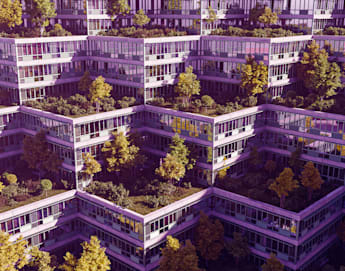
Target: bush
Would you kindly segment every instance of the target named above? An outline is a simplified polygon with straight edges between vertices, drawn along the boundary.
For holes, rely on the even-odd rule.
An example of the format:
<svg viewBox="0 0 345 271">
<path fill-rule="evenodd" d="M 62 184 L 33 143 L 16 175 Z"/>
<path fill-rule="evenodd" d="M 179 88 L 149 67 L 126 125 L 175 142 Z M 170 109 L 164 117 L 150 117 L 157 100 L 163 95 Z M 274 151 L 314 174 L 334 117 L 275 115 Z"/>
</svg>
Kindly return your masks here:
<svg viewBox="0 0 345 271">
<path fill-rule="evenodd" d="M 15 174 L 11 174 L 7 172 L 4 172 L 2 175 L 2 177 L 7 185 L 14 184 L 18 183 L 17 182 L 17 176 Z"/>
<path fill-rule="evenodd" d="M 16 195 L 17 197 L 18 191 L 18 185 L 16 184 L 11 184 L 7 186 L 1 191 L 1 194 L 9 200 L 15 197 Z"/>
<path fill-rule="evenodd" d="M 43 35 L 49 37 L 58 36 L 71 36 L 72 34 L 72 33 L 66 30 L 59 24 L 55 24 L 53 29 L 48 32 L 47 32 Z"/>
<path fill-rule="evenodd" d="M 182 36 L 187 35 L 187 32 L 183 31 L 178 31 L 174 29 L 164 28 L 159 27 L 161 26 L 153 26 L 156 27 L 151 29 L 143 28 L 137 28 L 133 26 L 132 27 L 128 27 L 117 29 L 112 29 L 108 31 L 102 31 L 98 33 L 98 35 L 105 36 L 117 36 L 122 37 L 143 38 L 161 37 L 168 36 Z"/>
<path fill-rule="evenodd" d="M 160 182 L 158 186 L 157 196 L 158 194 L 158 196 L 169 195 L 173 194 L 176 190 L 176 186 L 174 186 L 174 185 L 170 183 Z"/>
<path fill-rule="evenodd" d="M 18 202 L 23 201 L 24 201 L 30 198 L 30 196 L 25 194 L 20 194 L 16 196 L 15 195 L 14 200 Z"/>
<path fill-rule="evenodd" d="M 146 201 L 146 204 L 151 208 L 158 208 L 160 204 L 159 198 L 155 196 L 149 195 L 145 197 Z"/>
</svg>

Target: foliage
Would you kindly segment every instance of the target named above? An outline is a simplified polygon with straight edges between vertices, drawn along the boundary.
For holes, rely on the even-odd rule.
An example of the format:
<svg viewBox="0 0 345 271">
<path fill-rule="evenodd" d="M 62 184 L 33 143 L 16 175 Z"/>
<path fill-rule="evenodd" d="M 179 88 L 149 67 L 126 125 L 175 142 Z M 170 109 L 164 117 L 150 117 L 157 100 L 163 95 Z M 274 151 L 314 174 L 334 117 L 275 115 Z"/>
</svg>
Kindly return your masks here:
<svg viewBox="0 0 345 271">
<path fill-rule="evenodd" d="M 116 17 L 120 16 L 124 16 L 130 13 L 130 7 L 127 0 L 110 0 L 108 1 L 107 10 L 107 14 L 113 19 L 116 15 Z"/>
<path fill-rule="evenodd" d="M 325 28 L 323 32 L 321 33 L 324 35 L 336 35 L 345 36 L 345 28 L 341 27 L 337 27 L 332 26 Z"/>
<path fill-rule="evenodd" d="M 105 97 L 109 97 L 111 92 L 112 88 L 113 87 L 106 83 L 105 84 L 105 80 L 102 76 L 98 76 L 91 84 L 89 90 L 89 98 L 91 102 L 96 104 L 96 111 L 99 112 L 100 107 L 100 103 Z"/>
<path fill-rule="evenodd" d="M 166 247 L 162 249 L 162 257 L 160 261 L 160 266 L 158 271 L 201 271 L 198 267 L 198 257 L 196 253 L 196 249 L 189 240 L 186 241 L 185 246 L 181 246 L 178 239 L 174 238 L 171 236 L 167 236 L 167 242 Z"/>
<path fill-rule="evenodd" d="M 21 25 L 22 23 L 22 6 L 19 0 L 1 0 L 0 3 L 0 26 L 4 25 L 9 28 L 11 28 L 17 25 Z"/>
<path fill-rule="evenodd" d="M 155 37 L 176 36 L 183 36 L 187 35 L 187 32 L 183 31 L 179 31 L 175 29 L 171 28 L 159 28 L 159 26 L 152 26 L 153 28 L 152 29 L 142 28 L 137 28 L 133 27 L 129 27 L 116 29 L 114 28 L 108 31 L 100 31 L 97 35 L 106 36 L 131 37 L 132 38 L 150 38 Z"/>
<path fill-rule="evenodd" d="M 139 151 L 139 147 L 131 144 L 127 139 L 123 132 L 117 133 L 113 131 L 114 140 L 110 141 L 106 141 L 102 150 L 108 172 L 117 172 L 124 168 L 130 168 L 135 166 L 140 158 Z"/>
<path fill-rule="evenodd" d="M 48 26 L 50 18 L 54 18 L 56 16 L 55 9 L 55 4 L 49 0 L 27 0 L 25 1 L 26 7 L 26 12 L 30 15 L 29 19 L 36 28 L 40 28 L 41 30 L 41 35 L 43 32 L 43 27 L 44 27 Z"/>
<path fill-rule="evenodd" d="M 268 160 L 265 164 L 265 166 L 264 167 L 267 172 L 271 175 L 272 175 L 272 174 L 276 169 L 277 166 L 275 161 L 271 160 Z"/>
<path fill-rule="evenodd" d="M 132 203 L 130 199 L 129 198 L 129 190 L 125 189 L 122 183 L 118 185 L 115 185 L 111 182 L 105 182 L 93 181 L 86 187 L 85 191 L 99 196 L 103 198 L 113 202 L 117 205 L 122 207 L 125 208 L 129 207 Z"/>
<path fill-rule="evenodd" d="M 319 49 L 319 45 L 313 40 L 307 47 L 306 51 L 303 53 L 303 57 L 301 61 L 298 65 L 298 72 L 297 72 L 299 79 L 301 79 L 305 87 L 322 99 L 325 97 L 329 97 L 336 94 L 335 89 L 342 87 L 341 80 L 341 71 L 339 66 L 335 62 L 331 63 L 328 59 L 328 54 L 325 49 Z"/>
<path fill-rule="evenodd" d="M 173 156 L 175 156 L 180 163 L 184 166 L 185 166 L 187 170 L 191 170 L 196 162 L 194 158 L 190 158 L 190 151 L 188 147 L 183 143 L 186 141 L 177 134 L 175 134 L 172 138 L 172 144 L 169 145 L 169 153 Z"/>
<path fill-rule="evenodd" d="M 208 9 L 209 16 L 207 20 L 206 19 L 207 23 L 212 23 L 216 21 L 217 19 L 217 14 L 211 6 L 209 6 Z"/>
<path fill-rule="evenodd" d="M 201 211 L 198 225 L 196 229 L 196 247 L 200 254 L 206 261 L 211 260 L 216 260 L 219 258 L 220 254 L 224 247 L 224 229 L 222 225 L 219 220 L 212 221 Z"/>
<path fill-rule="evenodd" d="M 312 196 L 312 192 L 321 188 L 321 186 L 324 182 L 322 179 L 318 170 L 311 161 L 309 161 L 304 165 L 304 169 L 301 174 L 301 182 L 303 186 L 307 188 L 308 192 L 308 200 L 311 200 Z"/>
<path fill-rule="evenodd" d="M 277 194 L 280 199 L 280 208 L 284 208 L 285 197 L 289 195 L 289 191 L 290 192 L 299 187 L 298 182 L 298 181 L 293 179 L 294 175 L 294 174 L 290 168 L 285 168 L 275 180 L 275 182 L 270 185 L 269 189 L 277 193 Z"/>
<path fill-rule="evenodd" d="M 85 71 L 82 77 L 78 83 L 78 89 L 83 92 L 85 93 L 89 91 L 92 81 L 92 79 L 91 79 L 89 71 Z"/>
<path fill-rule="evenodd" d="M 249 21 L 254 23 L 256 25 L 258 24 L 260 16 L 265 12 L 265 8 L 262 4 L 258 3 L 256 3 L 256 6 L 251 9 L 250 8 L 249 15 Z"/>
<path fill-rule="evenodd" d="M 203 95 L 201 98 L 201 104 L 206 107 L 210 108 L 211 107 L 215 104 L 215 102 L 212 97 L 211 97 L 207 95 Z"/>
<path fill-rule="evenodd" d="M 55 270 L 55 267 L 52 266 L 51 258 L 49 253 L 48 252 L 40 251 L 38 247 L 33 247 L 30 252 L 32 259 L 29 264 L 30 267 L 32 271 L 51 271 Z"/>
<path fill-rule="evenodd" d="M 179 161 L 177 157 L 172 155 L 169 152 L 163 160 L 163 162 L 160 166 L 160 167 L 156 169 L 155 173 L 164 179 L 167 180 L 172 184 L 175 179 L 178 183 L 180 179 L 184 177 L 186 169 L 184 165 Z"/>
<path fill-rule="evenodd" d="M 257 63 L 253 57 L 247 57 L 246 60 L 246 64 L 242 65 L 241 74 L 241 86 L 246 92 L 248 96 L 252 95 L 256 95 L 265 92 L 267 88 L 268 80 L 268 69 L 266 65 L 262 62 Z"/>
<path fill-rule="evenodd" d="M 278 17 L 277 13 L 273 12 L 272 12 L 271 8 L 267 7 L 264 7 L 264 9 L 263 13 L 259 16 L 258 21 L 263 24 L 266 25 L 271 25 L 276 23 L 278 19 Z"/>
<path fill-rule="evenodd" d="M 180 96 L 187 97 L 187 98 L 189 102 L 191 96 L 194 95 L 199 95 L 200 91 L 200 82 L 201 81 L 197 80 L 197 76 L 193 73 L 193 68 L 194 67 L 190 66 L 186 68 L 186 72 L 179 75 L 178 80 L 177 86 L 175 86 L 175 92 Z"/>
<path fill-rule="evenodd" d="M 53 29 L 43 35 L 49 37 L 58 36 L 71 36 L 72 34 L 72 33 L 63 28 L 60 24 L 55 24 Z"/>
<path fill-rule="evenodd" d="M 82 245 L 83 251 L 80 258 L 77 259 L 70 253 L 68 251 L 64 257 L 65 262 L 59 268 L 65 271 L 95 271 L 93 270 L 102 271 L 106 271 L 111 269 L 110 265 L 111 263 L 105 253 L 105 248 L 100 247 L 100 242 L 96 236 L 91 236 L 90 242 L 83 242 Z"/>
<path fill-rule="evenodd" d="M 25 136 L 23 144 L 23 154 L 22 159 L 28 163 L 29 168 L 38 170 L 39 174 L 39 179 L 41 176 L 43 171 L 46 171 L 56 173 L 58 169 L 62 162 L 59 158 L 56 153 L 53 152 L 49 149 L 47 140 L 46 139 L 46 132 L 43 130 L 39 130 L 34 137 L 29 136 Z"/>
<path fill-rule="evenodd" d="M 28 255 L 27 248 L 28 242 L 21 237 L 16 240 L 16 242 L 10 242 L 10 236 L 6 233 L 0 231 L 0 271 L 15 271 L 23 267 L 28 264 Z"/>
<path fill-rule="evenodd" d="M 48 179 L 43 179 L 40 181 L 41 189 L 46 192 L 46 196 L 47 195 L 47 191 L 52 189 L 52 182 Z"/>
<path fill-rule="evenodd" d="M 288 162 L 289 166 L 293 169 L 294 172 L 298 172 L 298 171 L 303 165 L 303 161 L 300 159 L 302 151 L 300 147 L 298 147 L 293 153 L 292 151 Z"/>
<path fill-rule="evenodd" d="M 145 14 L 144 10 L 140 9 L 141 10 L 138 10 L 136 14 L 135 14 L 133 18 L 133 22 L 134 24 L 139 26 L 142 27 L 150 22 L 150 18 Z"/>
<path fill-rule="evenodd" d="M 5 187 L 3 183 L 1 181 L 0 184 L 0 194 Z"/>
<path fill-rule="evenodd" d="M 250 253 L 250 249 L 247 242 L 246 238 L 240 233 L 236 232 L 234 232 L 234 236 L 233 240 L 226 244 L 226 248 L 229 254 L 231 254 L 235 259 L 237 266 L 238 264 L 240 259 L 246 258 Z"/>
<path fill-rule="evenodd" d="M 1 194 L 9 200 L 10 200 L 17 196 L 18 192 L 18 185 L 16 184 L 10 184 L 12 185 L 8 185 L 2 189 Z"/>
<path fill-rule="evenodd" d="M 266 37 L 264 38 L 283 37 L 301 35 L 303 35 L 303 32 L 297 33 L 299 32 L 294 32 L 290 30 L 281 28 L 267 28 L 269 27 L 261 28 L 257 28 L 250 30 L 243 28 L 236 27 L 232 26 L 229 26 L 226 30 L 219 28 L 211 32 L 211 35 L 235 36 L 246 37 Z"/>
<path fill-rule="evenodd" d="M 11 174 L 7 172 L 4 172 L 2 175 L 3 180 L 4 178 L 5 183 L 10 185 L 12 184 L 16 184 L 17 182 L 17 176 L 15 174 Z"/>
<path fill-rule="evenodd" d="M 270 256 L 271 257 L 267 259 L 265 264 L 263 265 L 262 266 L 262 271 L 284 271 L 284 265 L 277 259 L 275 254 L 271 253 Z"/>
<path fill-rule="evenodd" d="M 99 172 L 102 170 L 101 166 L 93 156 L 89 153 L 83 153 L 82 156 L 84 163 L 84 168 L 83 173 L 87 174 L 87 175 L 92 177 L 94 174 Z"/>
</svg>

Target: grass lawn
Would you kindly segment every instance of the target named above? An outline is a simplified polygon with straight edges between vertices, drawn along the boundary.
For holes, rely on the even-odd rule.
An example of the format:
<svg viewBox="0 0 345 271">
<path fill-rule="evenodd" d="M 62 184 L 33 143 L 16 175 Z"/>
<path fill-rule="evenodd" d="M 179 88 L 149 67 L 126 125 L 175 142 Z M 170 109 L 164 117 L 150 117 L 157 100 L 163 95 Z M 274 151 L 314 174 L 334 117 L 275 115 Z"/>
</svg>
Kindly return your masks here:
<svg viewBox="0 0 345 271">
<path fill-rule="evenodd" d="M 47 197 L 45 192 L 38 196 L 33 196 L 28 199 L 24 201 L 17 202 L 15 205 L 11 206 L 1 206 L 0 209 L 0 213 L 3 212 L 20 207 L 37 201 L 62 193 L 67 191 L 68 190 L 60 189 L 58 190 L 53 190 L 47 191 Z"/>
<path fill-rule="evenodd" d="M 145 195 L 141 195 L 139 196 L 130 196 L 130 198 L 133 202 L 133 204 L 128 208 L 131 210 L 143 215 L 145 215 L 151 212 L 159 209 L 163 207 L 160 206 L 156 208 L 151 208 L 147 205 L 146 201 L 146 197 Z M 170 203 L 172 203 L 179 200 L 189 196 L 195 193 L 199 192 L 204 189 L 202 188 L 193 187 L 191 188 L 179 188 L 178 192 L 177 192 L 170 196 Z"/>
</svg>

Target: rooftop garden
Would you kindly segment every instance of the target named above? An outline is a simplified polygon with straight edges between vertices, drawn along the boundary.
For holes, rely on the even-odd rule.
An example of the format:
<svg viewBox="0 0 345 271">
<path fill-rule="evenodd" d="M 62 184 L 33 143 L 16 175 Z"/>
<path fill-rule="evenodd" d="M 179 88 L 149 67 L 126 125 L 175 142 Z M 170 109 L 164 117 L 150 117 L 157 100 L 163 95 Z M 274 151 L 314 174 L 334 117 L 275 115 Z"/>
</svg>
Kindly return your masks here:
<svg viewBox="0 0 345 271">
<path fill-rule="evenodd" d="M 7 29 L 4 31 L 0 32 L 0 37 L 9 38 L 24 38 L 43 37 L 47 37 L 66 36 L 70 36 L 73 34 L 72 33 L 66 30 L 59 24 L 56 24 L 52 27 L 53 26 L 47 27 L 41 34 L 39 29 L 35 28 L 15 27 L 17 28 L 11 29 Z"/>
<path fill-rule="evenodd" d="M 107 31 L 102 31 L 98 33 L 98 35 L 105 36 L 127 37 L 134 38 L 147 38 L 164 37 L 179 36 L 183 36 L 187 35 L 187 31 L 179 31 L 175 29 L 171 28 L 167 28 L 160 26 L 152 26 L 149 28 L 137 28 L 133 26 L 131 27 L 127 27 L 116 29 L 111 29 Z"/>
<path fill-rule="evenodd" d="M 188 147 L 184 144 L 184 140 L 177 135 L 174 136 L 170 147 L 170 151 L 159 165 L 153 161 L 149 161 L 137 145 L 143 145 L 141 135 L 137 134 L 133 134 L 128 138 L 122 133 L 114 133 L 114 139 L 105 143 L 103 148 L 101 149 L 104 162 L 104 168 L 88 153 L 83 155 L 84 163 L 84 167 L 83 171 L 85 178 L 91 182 L 85 191 L 111 201 L 120 206 L 127 208 L 144 215 L 176 201 L 184 198 L 203 189 L 199 187 L 193 187 L 191 183 L 182 180 L 188 170 L 193 169 L 196 159 L 192 158 L 191 152 Z M 93 176 L 98 172 L 97 180 L 93 180 Z"/>
<path fill-rule="evenodd" d="M 328 27 L 327 27 L 322 31 L 317 32 L 316 34 L 319 35 L 334 35 L 345 36 L 345 29 L 344 27 L 340 27 L 330 26 Z"/>
<path fill-rule="evenodd" d="M 76 94 L 67 98 L 59 97 L 49 97 L 41 101 L 29 101 L 25 103 L 25 105 L 31 107 L 42 110 L 71 117 L 79 117 L 100 112 L 106 112 L 135 105 L 136 101 L 135 97 L 122 97 L 122 99 L 116 101 L 110 95 L 112 88 L 109 84 L 105 83 L 104 78 L 101 76 L 97 77 L 94 81 L 92 81 L 88 72 L 86 72 L 79 82 L 78 89 L 85 95 Z M 88 95 L 84 94 L 88 93 Z"/>
<path fill-rule="evenodd" d="M 303 165 L 303 161 L 300 160 L 301 151 L 297 149 L 296 151 L 292 153 L 289 162 L 289 167 L 283 168 L 274 161 L 270 160 L 266 161 L 265 166 L 261 168 L 262 161 L 256 148 L 253 148 L 250 155 L 250 171 L 246 173 L 243 177 L 237 178 L 233 178 L 226 176 L 227 167 L 218 173 L 218 179 L 216 183 L 217 187 L 260 201 L 286 209 L 290 211 L 299 212 L 311 205 L 344 184 L 339 181 L 334 180 L 326 182 L 323 181 L 318 170 L 311 161 Z"/>
</svg>

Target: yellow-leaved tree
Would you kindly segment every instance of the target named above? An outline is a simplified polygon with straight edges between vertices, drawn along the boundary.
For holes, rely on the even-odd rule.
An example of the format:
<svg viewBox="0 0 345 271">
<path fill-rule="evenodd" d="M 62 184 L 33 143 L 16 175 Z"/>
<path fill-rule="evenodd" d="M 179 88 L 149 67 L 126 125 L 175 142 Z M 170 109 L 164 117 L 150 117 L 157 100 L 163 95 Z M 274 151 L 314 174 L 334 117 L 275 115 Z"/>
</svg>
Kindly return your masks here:
<svg viewBox="0 0 345 271">
<path fill-rule="evenodd" d="M 22 6 L 19 0 L 1 0 L 0 3 L 0 25 L 4 25 L 10 28 L 12 28 L 17 25 L 18 26 L 22 24 Z"/>
<path fill-rule="evenodd" d="M 269 187 L 270 190 L 275 191 L 280 199 L 280 207 L 284 209 L 285 198 L 290 194 L 288 193 L 299 187 L 298 182 L 298 181 L 293 179 L 294 175 L 293 171 L 289 168 L 285 168 L 275 180 Z"/>
<path fill-rule="evenodd" d="M 84 163 L 84 168 L 83 173 L 88 176 L 90 177 L 91 181 L 95 173 L 97 173 L 101 171 L 102 170 L 101 166 L 95 158 L 89 153 L 83 153 L 82 156 Z"/>
<path fill-rule="evenodd" d="M 271 253 L 270 256 L 271 257 L 267 259 L 265 264 L 263 265 L 262 266 L 262 271 L 284 271 L 284 265 L 277 259 L 275 254 Z"/>
<path fill-rule="evenodd" d="M 185 167 L 177 157 L 172 155 L 169 152 L 163 160 L 163 163 L 161 164 L 159 168 L 156 169 L 155 173 L 172 184 L 174 183 L 174 179 L 178 183 L 180 179 L 184 177 L 186 171 Z"/>
<path fill-rule="evenodd" d="M 105 80 L 102 76 L 98 76 L 91 84 L 89 90 L 89 98 L 91 101 L 91 102 L 96 104 L 96 109 L 98 113 L 100 109 L 100 104 L 103 99 L 110 96 L 110 93 L 112 89 L 112 86 L 106 83 L 105 84 Z"/>
<path fill-rule="evenodd" d="M 133 22 L 134 24 L 140 26 L 138 27 L 142 27 L 150 22 L 150 18 L 145 14 L 144 10 L 140 9 L 134 16 L 133 18 Z"/>
<path fill-rule="evenodd" d="M 304 169 L 301 174 L 301 182 L 303 186 L 307 188 L 308 192 L 308 200 L 309 202 L 312 198 L 312 194 L 314 190 L 317 190 L 321 188 L 321 186 L 324 182 L 322 179 L 318 170 L 311 161 L 309 161 L 304 165 Z"/>
<path fill-rule="evenodd" d="M 192 95 L 199 95 L 200 91 L 200 82 L 201 81 L 197 80 L 197 76 L 193 73 L 193 68 L 194 67 L 191 66 L 187 67 L 185 73 L 180 73 L 178 80 L 177 86 L 175 86 L 175 91 L 179 96 L 184 97 L 186 98 L 188 103 L 190 102 L 190 99 Z"/>
<path fill-rule="evenodd" d="M 255 61 L 254 57 L 247 57 L 246 60 L 246 64 L 242 64 L 241 75 L 241 84 L 240 82 L 241 87 L 245 90 L 248 96 L 252 95 L 254 96 L 261 93 L 265 92 L 267 90 L 268 78 L 268 69 L 266 65 L 261 61 L 260 60 L 259 64 Z"/>
<path fill-rule="evenodd" d="M 96 236 L 91 236 L 90 242 L 83 242 L 82 245 L 83 251 L 80 258 L 77 259 L 70 253 L 68 251 L 64 257 L 65 263 L 59 267 L 61 270 L 68 271 L 95 271 L 93 270 L 102 271 L 106 271 L 111 269 L 110 264 L 111 264 L 108 258 L 105 253 L 105 248 L 100 247 L 100 242 Z"/>
<path fill-rule="evenodd" d="M 7 233 L 0 231 L 0 271 L 16 271 L 22 268 L 28 264 L 29 255 L 29 251 L 27 247 L 28 242 L 21 237 L 14 242 L 10 242 L 10 237 Z"/>
</svg>

